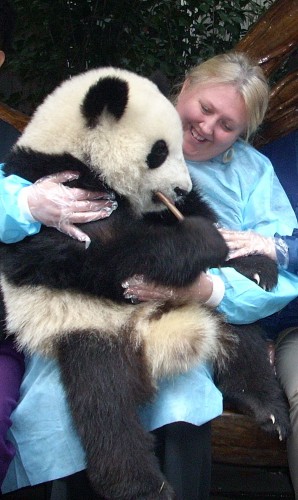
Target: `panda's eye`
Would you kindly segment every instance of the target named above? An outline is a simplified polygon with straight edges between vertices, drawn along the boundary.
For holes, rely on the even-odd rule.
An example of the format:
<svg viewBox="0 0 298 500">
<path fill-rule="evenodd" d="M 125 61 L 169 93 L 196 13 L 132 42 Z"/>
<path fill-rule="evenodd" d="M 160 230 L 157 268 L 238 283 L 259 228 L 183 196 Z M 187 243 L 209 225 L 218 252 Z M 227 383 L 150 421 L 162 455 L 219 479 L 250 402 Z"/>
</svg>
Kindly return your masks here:
<svg viewBox="0 0 298 500">
<path fill-rule="evenodd" d="M 148 155 L 147 158 L 147 162 L 148 166 L 150 169 L 154 169 L 162 165 L 167 157 L 168 155 L 168 148 L 166 142 L 163 140 L 157 140 L 152 147 L 151 151 Z"/>
</svg>

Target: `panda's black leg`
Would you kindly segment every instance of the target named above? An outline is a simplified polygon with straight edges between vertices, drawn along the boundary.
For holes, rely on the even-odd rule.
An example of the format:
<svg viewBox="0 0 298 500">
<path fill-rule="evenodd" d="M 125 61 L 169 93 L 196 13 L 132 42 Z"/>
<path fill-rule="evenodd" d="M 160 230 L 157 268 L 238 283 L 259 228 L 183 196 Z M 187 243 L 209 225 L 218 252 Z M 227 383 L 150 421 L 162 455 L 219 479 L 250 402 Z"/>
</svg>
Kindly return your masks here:
<svg viewBox="0 0 298 500">
<path fill-rule="evenodd" d="M 141 353 L 133 352 L 133 347 L 117 338 L 103 340 L 99 333 L 86 331 L 68 335 L 58 342 L 58 358 L 62 375 L 75 425 L 82 440 L 87 459 L 87 471 L 92 485 L 97 494 L 105 498 L 126 500 L 137 499 L 151 500 L 156 499 L 169 500 L 175 498 L 174 492 L 165 480 L 159 468 L 158 461 L 153 452 L 154 444 L 152 436 L 143 429 L 138 420 L 137 406 L 151 397 L 153 393 L 152 386 L 144 368 L 144 360 Z"/>
<path fill-rule="evenodd" d="M 280 439 L 284 439 L 288 434 L 290 427 L 288 403 L 284 394 L 275 375 L 274 368 L 270 363 L 268 345 L 261 328 L 257 325 L 244 325 L 237 327 L 233 327 L 235 332 L 239 339 L 236 355 L 231 358 L 226 369 L 216 375 L 217 384 L 223 394 L 225 401 L 233 407 L 243 413 L 253 416 L 259 425 L 265 430 L 271 433 L 278 433 Z"/>
</svg>

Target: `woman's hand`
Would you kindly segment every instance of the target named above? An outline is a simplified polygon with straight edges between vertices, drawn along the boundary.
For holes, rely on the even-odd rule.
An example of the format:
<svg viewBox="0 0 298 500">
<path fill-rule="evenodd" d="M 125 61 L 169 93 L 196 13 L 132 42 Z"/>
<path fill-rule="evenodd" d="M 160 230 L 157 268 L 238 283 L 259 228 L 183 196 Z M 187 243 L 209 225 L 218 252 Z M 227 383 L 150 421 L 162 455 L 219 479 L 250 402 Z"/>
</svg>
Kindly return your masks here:
<svg viewBox="0 0 298 500">
<path fill-rule="evenodd" d="M 214 280 L 213 282 L 214 277 L 205 273 L 201 273 L 195 281 L 195 282 L 188 286 L 179 288 L 160 286 L 153 283 L 146 282 L 144 276 L 135 275 L 124 282 L 121 286 L 125 289 L 124 293 L 124 297 L 131 300 L 132 303 L 154 300 L 183 299 L 195 300 L 201 303 L 208 303 L 213 294 Z M 214 307 L 219 304 L 210 303 L 209 305 Z M 224 286 L 223 291 L 219 301 L 220 302 L 224 292 Z"/>
<path fill-rule="evenodd" d="M 90 238 L 74 224 L 86 223 L 108 217 L 117 207 L 117 203 L 114 199 L 112 193 L 87 191 L 83 189 L 66 187 L 63 183 L 79 178 L 79 173 L 75 172 L 67 171 L 42 178 L 32 185 L 23 189 L 30 213 L 34 219 L 47 226 L 55 227 L 60 231 L 80 241 L 85 241 L 87 247 L 90 242 Z"/>
<path fill-rule="evenodd" d="M 228 259 L 250 255 L 257 254 L 261 254 L 266 255 L 273 260 L 277 261 L 276 254 L 275 243 L 274 238 L 265 237 L 255 232 L 251 231 L 234 231 L 223 229 L 219 229 L 220 232 L 228 245 L 229 251 Z"/>
</svg>

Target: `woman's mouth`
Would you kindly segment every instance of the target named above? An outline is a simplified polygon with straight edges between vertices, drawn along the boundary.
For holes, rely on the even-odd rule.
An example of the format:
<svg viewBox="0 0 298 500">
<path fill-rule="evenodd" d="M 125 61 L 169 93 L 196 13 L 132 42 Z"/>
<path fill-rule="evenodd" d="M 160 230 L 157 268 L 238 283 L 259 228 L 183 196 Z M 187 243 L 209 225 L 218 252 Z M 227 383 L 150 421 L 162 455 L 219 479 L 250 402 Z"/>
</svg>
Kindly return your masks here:
<svg viewBox="0 0 298 500">
<path fill-rule="evenodd" d="M 190 128 L 190 132 L 192 136 L 196 141 L 201 142 L 205 142 L 206 140 L 206 138 L 199 134 L 196 129 L 192 126 Z"/>
</svg>

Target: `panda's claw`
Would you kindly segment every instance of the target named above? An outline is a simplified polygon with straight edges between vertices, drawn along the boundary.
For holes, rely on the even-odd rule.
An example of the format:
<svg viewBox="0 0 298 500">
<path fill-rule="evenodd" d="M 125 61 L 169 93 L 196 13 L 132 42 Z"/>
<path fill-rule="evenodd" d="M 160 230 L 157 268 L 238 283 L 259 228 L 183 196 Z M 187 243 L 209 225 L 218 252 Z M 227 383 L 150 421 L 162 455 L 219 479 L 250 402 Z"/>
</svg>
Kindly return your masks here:
<svg viewBox="0 0 298 500">
<path fill-rule="evenodd" d="M 270 419 L 272 420 L 273 426 L 275 423 L 275 417 L 272 413 L 270 416 Z"/>
<path fill-rule="evenodd" d="M 161 486 L 159 490 L 159 495 L 163 489 L 165 485 L 165 481 L 163 481 Z"/>
<path fill-rule="evenodd" d="M 255 281 L 257 285 L 260 285 L 260 280 L 261 282 L 260 275 L 257 273 L 256 272 L 253 276 L 253 280 Z"/>
</svg>

